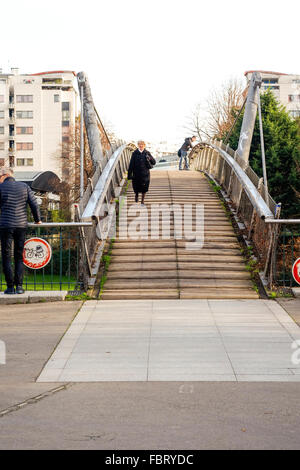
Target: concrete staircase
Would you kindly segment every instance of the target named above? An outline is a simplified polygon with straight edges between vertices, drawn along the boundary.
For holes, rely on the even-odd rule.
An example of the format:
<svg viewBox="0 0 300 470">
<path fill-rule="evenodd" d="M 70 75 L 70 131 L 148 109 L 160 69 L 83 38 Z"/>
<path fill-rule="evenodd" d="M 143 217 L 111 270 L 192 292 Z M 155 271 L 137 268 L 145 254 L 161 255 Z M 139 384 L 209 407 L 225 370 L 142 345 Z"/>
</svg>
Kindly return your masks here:
<svg viewBox="0 0 300 470">
<path fill-rule="evenodd" d="M 107 278 L 101 298 L 105 300 L 120 299 L 201 299 L 233 299 L 238 298 L 251 299 L 259 297 L 253 288 L 249 273 L 246 269 L 234 231 L 221 205 L 218 197 L 202 174 L 195 171 L 175 171 L 152 171 L 150 189 L 145 201 L 149 213 L 140 216 L 140 221 L 148 221 L 148 239 L 132 240 L 133 239 L 121 240 L 117 237 L 114 244 Z M 174 217 L 171 218 L 170 229 L 170 238 L 167 238 L 167 231 L 163 232 L 160 224 L 158 241 L 150 238 L 151 216 L 150 205 L 163 203 L 180 205 L 187 204 L 204 204 L 204 245 L 202 249 L 186 250 L 186 239 L 174 239 Z M 127 194 L 128 208 L 134 204 L 134 194 L 131 186 Z M 128 224 L 135 220 L 135 216 L 128 216 Z M 193 214 L 193 225 L 195 222 L 195 214 Z"/>
</svg>

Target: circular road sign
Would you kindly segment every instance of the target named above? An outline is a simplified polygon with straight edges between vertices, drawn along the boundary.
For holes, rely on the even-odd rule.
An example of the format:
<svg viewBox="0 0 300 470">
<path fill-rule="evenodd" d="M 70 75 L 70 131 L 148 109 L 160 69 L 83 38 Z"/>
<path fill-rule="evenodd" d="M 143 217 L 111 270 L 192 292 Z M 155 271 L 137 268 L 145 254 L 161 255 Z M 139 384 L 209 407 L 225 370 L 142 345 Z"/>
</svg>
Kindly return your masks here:
<svg viewBox="0 0 300 470">
<path fill-rule="evenodd" d="M 50 260 L 52 255 L 52 251 L 51 247 L 48 242 L 43 239 L 39 238 L 32 238 L 25 241 L 23 255 L 23 262 L 26 267 L 33 269 L 40 269 L 44 267 L 48 264 Z"/>
<path fill-rule="evenodd" d="M 294 280 L 299 284 L 300 284 L 300 258 L 298 258 L 295 262 L 292 269 L 292 272 Z"/>
</svg>

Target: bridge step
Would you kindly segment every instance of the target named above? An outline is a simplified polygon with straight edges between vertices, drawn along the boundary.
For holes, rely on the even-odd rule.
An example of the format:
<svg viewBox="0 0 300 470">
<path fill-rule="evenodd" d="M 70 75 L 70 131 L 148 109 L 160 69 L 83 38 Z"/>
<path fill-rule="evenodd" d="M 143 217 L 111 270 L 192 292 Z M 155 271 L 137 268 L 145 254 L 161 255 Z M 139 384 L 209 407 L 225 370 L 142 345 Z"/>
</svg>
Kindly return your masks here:
<svg viewBox="0 0 300 470">
<path fill-rule="evenodd" d="M 113 255 L 111 258 L 111 266 L 116 265 L 120 268 L 120 263 L 128 263 L 132 264 L 139 263 L 150 263 L 150 262 L 154 264 L 162 262 L 170 262 L 174 261 L 174 254 L 160 254 L 159 260 L 158 258 L 153 259 L 153 256 L 149 255 L 137 255 L 133 252 L 129 257 L 127 254 L 121 255 L 123 256 Z M 244 268 L 243 258 L 237 255 L 233 256 L 221 256 L 223 255 L 207 256 L 198 254 L 190 253 L 191 254 L 177 255 L 177 261 L 179 262 L 196 263 L 194 262 L 205 263 L 222 263 L 236 263 L 241 264 Z"/>
<path fill-rule="evenodd" d="M 249 279 L 250 277 L 248 272 L 244 270 L 243 271 L 223 270 L 216 270 L 214 265 L 214 269 L 198 270 L 186 270 L 180 269 L 166 270 L 164 265 L 162 263 L 162 269 L 158 270 L 150 270 L 114 271 L 110 269 L 107 274 L 107 279 L 171 279 L 184 278 L 189 279 L 193 278 L 198 279 L 221 279 L 225 277 L 229 277 L 231 279 Z"/>
<path fill-rule="evenodd" d="M 205 290 L 201 291 L 199 289 L 191 290 L 186 290 L 184 289 L 180 291 L 173 289 L 138 290 L 105 290 L 101 298 L 104 300 L 119 300 L 124 299 L 128 300 L 141 299 L 211 299 L 256 299 L 258 294 L 252 289 L 243 289 L 239 288 L 238 290 L 224 289 Z"/>
<path fill-rule="evenodd" d="M 252 282 L 247 279 L 235 279 L 231 280 L 223 279 L 147 279 L 149 280 L 141 279 L 135 280 L 129 279 L 127 280 L 108 280 L 105 285 L 105 288 L 109 290 L 123 290 L 127 289 L 132 290 L 141 289 L 146 290 L 174 288 L 172 289 L 185 288 L 197 289 L 202 288 L 207 289 L 224 288 L 228 289 L 245 288 L 252 288 Z"/>
<path fill-rule="evenodd" d="M 158 171 L 152 173 L 151 187 L 146 197 L 146 209 L 150 209 L 151 204 L 204 204 L 204 243 L 202 248 L 187 249 L 187 239 L 174 239 L 174 218 L 170 222 L 170 239 L 161 239 L 169 231 L 161 229 L 161 221 L 158 232 L 160 239 L 151 240 L 151 211 L 146 212 L 139 204 L 135 204 L 132 188 L 128 191 L 127 206 L 130 211 L 127 220 L 129 224 L 138 217 L 141 223 L 148 222 L 149 238 L 136 240 L 119 238 L 118 233 L 114 243 L 107 278 L 101 298 L 105 300 L 120 299 L 173 299 L 177 298 L 188 299 L 220 299 L 241 298 L 250 299 L 258 297 L 248 272 L 234 231 L 215 192 L 210 187 L 205 177 L 198 172 Z M 186 229 L 192 230 L 196 224 L 193 216 L 191 222 Z M 121 216 L 119 230 L 125 226 Z M 162 220 L 161 214 L 156 220 Z"/>
</svg>

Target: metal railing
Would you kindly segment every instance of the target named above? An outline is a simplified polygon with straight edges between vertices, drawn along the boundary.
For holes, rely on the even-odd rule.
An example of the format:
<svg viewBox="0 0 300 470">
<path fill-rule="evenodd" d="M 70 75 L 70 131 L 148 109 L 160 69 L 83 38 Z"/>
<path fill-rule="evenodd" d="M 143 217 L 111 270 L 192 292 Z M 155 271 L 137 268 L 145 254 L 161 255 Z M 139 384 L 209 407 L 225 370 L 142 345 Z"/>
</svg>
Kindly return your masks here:
<svg viewBox="0 0 300 470">
<path fill-rule="evenodd" d="M 112 219 L 110 215 L 110 208 L 114 199 L 118 197 L 122 190 L 132 151 L 136 148 L 134 144 L 126 144 L 122 141 L 111 141 L 95 108 L 88 79 L 84 71 L 77 74 L 78 85 L 80 92 L 82 114 L 84 121 L 91 158 L 93 163 L 94 173 L 88 182 L 87 187 L 83 188 L 83 179 L 81 175 L 81 196 L 80 201 L 76 206 L 76 220 L 81 222 L 88 221 L 92 222 L 91 226 L 87 228 L 82 226 L 80 229 L 82 248 L 84 259 L 82 266 L 84 285 L 86 289 L 94 285 Z"/>
<path fill-rule="evenodd" d="M 222 187 L 231 201 L 231 208 L 243 223 L 244 227 L 241 231 L 254 245 L 257 253 L 265 276 L 268 280 L 269 284 L 272 284 L 274 277 L 272 266 L 274 266 L 275 249 L 278 231 L 272 222 L 280 216 L 280 208 L 269 194 L 267 202 L 265 195 L 262 178 L 259 178 L 244 160 L 240 159 L 237 153 L 228 146 L 225 146 L 222 142 L 213 140 L 208 142 L 203 142 L 195 146 L 190 153 L 191 166 L 195 169 L 203 172 L 216 181 L 216 183 Z"/>
<path fill-rule="evenodd" d="M 114 200 L 119 197 L 126 179 L 126 175 L 128 168 L 132 152 L 136 147 L 132 144 L 123 145 L 115 151 L 107 162 L 103 169 L 97 168 L 94 175 L 85 191 L 82 199 L 77 208 L 77 216 L 79 221 L 83 222 L 90 221 L 91 225 L 88 229 L 82 227 L 81 232 L 84 248 L 85 258 L 85 262 L 83 266 L 83 275 L 85 288 L 93 287 L 98 272 L 103 251 L 113 219 L 110 209 Z"/>
<path fill-rule="evenodd" d="M 191 166 L 195 169 L 201 171 L 214 180 L 222 187 L 231 202 L 231 208 L 244 224 L 245 229 L 241 228 L 242 235 L 246 236 L 253 244 L 259 257 L 260 266 L 264 277 L 271 288 L 273 284 L 289 287 L 296 285 L 292 275 L 292 267 L 296 259 L 300 257 L 300 219 L 280 219 L 281 204 L 277 204 L 264 188 L 263 179 L 258 177 L 251 167 L 240 158 L 236 151 L 219 141 L 214 140 L 207 142 L 203 142 L 195 146 L 190 154 Z"/>
</svg>

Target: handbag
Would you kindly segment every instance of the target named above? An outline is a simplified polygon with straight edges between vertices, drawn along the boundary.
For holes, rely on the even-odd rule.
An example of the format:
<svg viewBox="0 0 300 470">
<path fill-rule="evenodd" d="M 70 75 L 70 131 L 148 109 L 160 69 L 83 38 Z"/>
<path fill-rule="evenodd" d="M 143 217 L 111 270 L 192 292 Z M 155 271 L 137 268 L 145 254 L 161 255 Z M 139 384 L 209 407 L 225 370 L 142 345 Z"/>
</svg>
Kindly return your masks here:
<svg viewBox="0 0 300 470">
<path fill-rule="evenodd" d="M 147 155 L 146 158 L 146 166 L 149 170 L 153 168 L 154 164 L 153 166 L 152 164 L 149 157 Z"/>
</svg>

